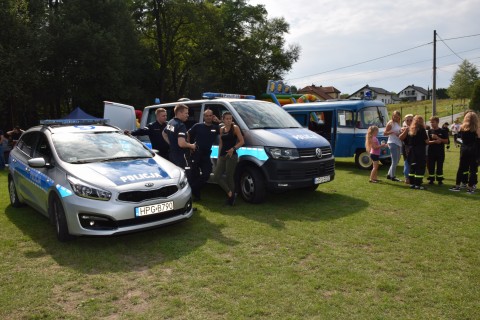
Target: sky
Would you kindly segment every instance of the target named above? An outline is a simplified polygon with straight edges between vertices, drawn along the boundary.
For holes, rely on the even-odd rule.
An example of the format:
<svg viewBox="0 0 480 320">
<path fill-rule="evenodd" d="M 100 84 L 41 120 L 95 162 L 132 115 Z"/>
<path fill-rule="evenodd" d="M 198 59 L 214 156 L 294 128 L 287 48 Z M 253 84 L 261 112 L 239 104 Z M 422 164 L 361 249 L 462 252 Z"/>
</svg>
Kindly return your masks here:
<svg viewBox="0 0 480 320">
<path fill-rule="evenodd" d="M 250 5 L 263 4 L 267 10 L 269 19 L 283 17 L 290 26 L 289 33 L 285 35 L 286 45 L 299 45 L 301 49 L 300 58 L 284 77 L 287 84 L 301 88 L 308 85 L 334 86 L 343 93 L 351 94 L 366 85 L 377 87 L 397 93 L 411 84 L 427 89 L 433 87 L 433 55 L 434 29 L 437 33 L 436 42 L 437 71 L 436 88 L 448 88 L 455 72 L 464 59 L 474 64 L 480 71 L 480 1 L 476 0 L 339 0 L 335 1 L 319 0 L 249 0 Z"/>
</svg>

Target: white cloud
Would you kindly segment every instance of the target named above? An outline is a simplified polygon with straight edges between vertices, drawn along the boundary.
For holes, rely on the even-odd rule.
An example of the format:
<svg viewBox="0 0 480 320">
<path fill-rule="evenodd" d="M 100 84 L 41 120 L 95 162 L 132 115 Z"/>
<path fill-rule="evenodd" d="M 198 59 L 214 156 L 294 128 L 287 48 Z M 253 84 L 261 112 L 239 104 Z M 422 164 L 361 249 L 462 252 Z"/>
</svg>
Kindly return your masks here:
<svg viewBox="0 0 480 320">
<path fill-rule="evenodd" d="M 298 43 L 302 49 L 300 59 L 285 78 L 296 79 L 290 84 L 301 85 L 314 83 L 318 85 L 333 85 L 342 91 L 352 92 L 359 88 L 349 89 L 357 84 L 361 86 L 367 83 L 393 91 L 397 91 L 412 83 L 426 87 L 432 84 L 432 67 L 433 51 L 432 44 L 387 58 L 332 72 L 325 72 L 401 51 L 433 41 L 433 32 L 435 28 L 442 39 L 480 34 L 478 15 L 480 11 L 480 1 L 472 0 L 406 0 L 402 1 L 370 0 L 309 1 L 305 0 L 251 0 L 249 4 L 264 4 L 271 18 L 283 16 L 290 25 L 290 34 L 286 35 L 287 43 Z M 461 60 L 457 57 L 441 42 L 437 42 L 437 57 L 445 56 L 436 63 L 439 67 L 436 87 L 447 87 Z M 470 60 L 480 56 L 479 36 L 463 39 L 446 41 L 450 48 L 456 52 L 472 50 L 459 56 Z M 413 66 L 398 67 L 409 64 Z"/>
</svg>

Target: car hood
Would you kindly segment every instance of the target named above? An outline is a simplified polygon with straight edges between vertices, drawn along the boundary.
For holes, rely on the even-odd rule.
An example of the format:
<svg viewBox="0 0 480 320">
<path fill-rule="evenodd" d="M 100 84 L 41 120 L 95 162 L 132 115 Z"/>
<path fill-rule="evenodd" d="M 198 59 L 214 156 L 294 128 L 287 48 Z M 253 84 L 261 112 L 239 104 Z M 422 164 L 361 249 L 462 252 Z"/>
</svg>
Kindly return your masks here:
<svg viewBox="0 0 480 320">
<path fill-rule="evenodd" d="M 142 182 L 154 181 L 171 179 L 178 176 L 180 172 L 176 166 L 165 160 L 158 160 L 154 158 L 129 160 L 123 161 L 105 162 L 101 162 L 81 164 L 68 164 L 68 171 L 80 179 L 98 185 L 113 186 L 111 185 L 119 186 Z"/>
<path fill-rule="evenodd" d="M 319 147 L 330 146 L 328 141 L 321 136 L 305 128 L 288 128 L 286 129 L 260 129 L 250 130 L 249 134 L 252 144 L 274 147 L 297 148 L 315 148 Z"/>
</svg>

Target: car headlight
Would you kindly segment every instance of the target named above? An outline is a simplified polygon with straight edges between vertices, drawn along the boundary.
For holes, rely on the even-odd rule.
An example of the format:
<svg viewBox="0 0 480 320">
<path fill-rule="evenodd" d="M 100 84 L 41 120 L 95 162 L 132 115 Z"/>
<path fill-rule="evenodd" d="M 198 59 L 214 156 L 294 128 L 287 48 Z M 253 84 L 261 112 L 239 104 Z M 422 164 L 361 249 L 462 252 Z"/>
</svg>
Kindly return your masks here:
<svg viewBox="0 0 480 320">
<path fill-rule="evenodd" d="M 288 148 L 269 147 L 265 147 L 265 149 L 268 155 L 274 159 L 283 160 L 292 160 L 297 159 L 299 158 L 298 149 Z"/>
<path fill-rule="evenodd" d="M 184 170 L 180 170 L 179 185 L 180 190 L 186 187 L 188 183 L 188 181 L 185 173 Z"/>
<path fill-rule="evenodd" d="M 78 196 L 91 199 L 98 200 L 107 201 L 111 199 L 112 194 L 108 191 L 100 189 L 89 184 L 76 178 L 70 176 L 66 176 L 71 186 L 74 193 Z"/>
</svg>

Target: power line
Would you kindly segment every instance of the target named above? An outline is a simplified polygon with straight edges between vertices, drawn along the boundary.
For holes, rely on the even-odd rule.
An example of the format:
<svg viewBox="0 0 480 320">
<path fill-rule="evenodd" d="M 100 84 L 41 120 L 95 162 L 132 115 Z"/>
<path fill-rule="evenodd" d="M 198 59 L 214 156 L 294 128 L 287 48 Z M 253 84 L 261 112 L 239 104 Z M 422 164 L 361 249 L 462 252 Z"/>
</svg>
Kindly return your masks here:
<svg viewBox="0 0 480 320">
<path fill-rule="evenodd" d="M 446 47 L 455 55 L 460 59 L 463 61 L 464 59 L 460 57 L 457 53 L 450 48 L 446 42 L 442 39 L 438 33 L 436 33 L 437 36 Z"/>
<path fill-rule="evenodd" d="M 461 39 L 465 38 L 472 37 L 480 36 L 480 34 L 472 34 L 474 35 L 463 36 L 452 38 L 444 39 L 445 41 L 454 40 Z"/>
<path fill-rule="evenodd" d="M 403 50 L 372 59 L 361 62 L 346 66 L 333 69 L 305 76 L 295 78 L 287 79 L 287 81 L 297 80 L 300 79 L 314 76 L 327 73 L 344 69 L 374 61 L 378 60 L 395 55 L 402 53 L 422 47 L 428 45 L 432 44 L 434 42 L 430 42 L 415 47 Z"/>
</svg>

